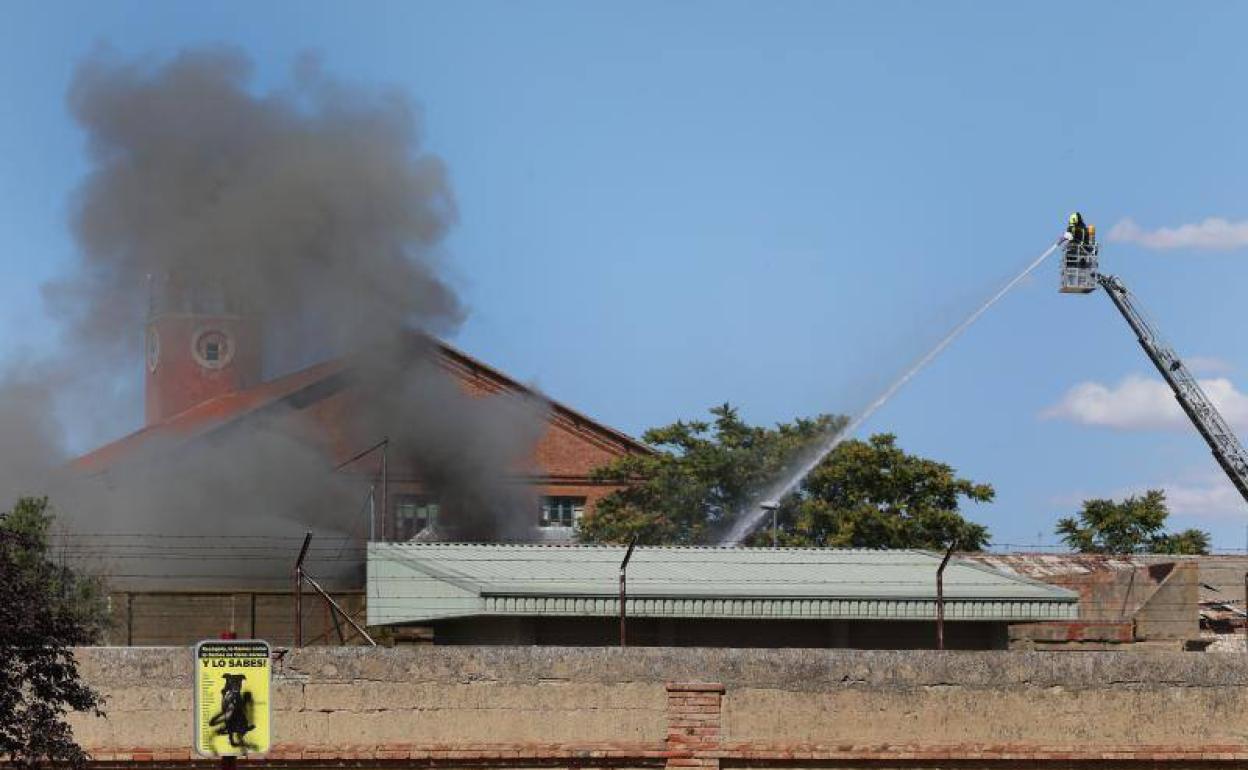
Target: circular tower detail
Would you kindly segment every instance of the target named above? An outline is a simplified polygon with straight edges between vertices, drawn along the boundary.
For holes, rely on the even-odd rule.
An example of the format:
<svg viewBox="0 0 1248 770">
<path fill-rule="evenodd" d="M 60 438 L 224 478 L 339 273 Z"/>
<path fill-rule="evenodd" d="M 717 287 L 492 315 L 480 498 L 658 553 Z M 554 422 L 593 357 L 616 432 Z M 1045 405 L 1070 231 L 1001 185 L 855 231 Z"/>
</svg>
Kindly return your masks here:
<svg viewBox="0 0 1248 770">
<path fill-rule="evenodd" d="M 190 312 L 163 312 L 153 314 L 146 328 L 146 347 L 145 414 L 147 425 L 158 423 L 206 401 L 260 384 L 261 374 L 260 336 L 255 319 L 237 315 Z"/>
</svg>

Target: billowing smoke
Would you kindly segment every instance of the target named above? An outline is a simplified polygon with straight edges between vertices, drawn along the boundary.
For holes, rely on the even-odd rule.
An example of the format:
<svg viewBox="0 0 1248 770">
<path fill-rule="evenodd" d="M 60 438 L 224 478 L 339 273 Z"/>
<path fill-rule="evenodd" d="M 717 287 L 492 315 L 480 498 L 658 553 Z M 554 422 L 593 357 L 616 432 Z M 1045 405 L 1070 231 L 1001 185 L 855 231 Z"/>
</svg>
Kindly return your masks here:
<svg viewBox="0 0 1248 770">
<path fill-rule="evenodd" d="M 421 151 L 416 109 L 401 95 L 352 90 L 330 81 L 311 59 L 298 64 L 290 89 L 261 97 L 248 92 L 249 64 L 237 51 L 214 50 L 186 53 L 157 68 L 97 55 L 79 65 L 67 99 L 73 115 L 87 134 L 93 167 L 79 191 L 72 224 L 82 258 L 80 269 L 48 290 L 80 343 L 101 351 L 130 348 L 147 312 L 144 296 L 149 276 L 173 282 L 175 291 L 221 292 L 244 311 L 261 316 L 268 331 L 282 341 L 276 365 L 287 369 L 334 354 L 393 342 L 386 338 L 412 326 L 436 332 L 451 330 L 462 318 L 461 304 L 438 275 L 438 244 L 455 218 L 455 205 L 442 162 Z"/>
<path fill-rule="evenodd" d="M 313 57 L 296 62 L 289 85 L 268 94 L 252 90 L 250 62 L 235 49 L 185 51 L 169 61 L 127 60 L 105 51 L 80 63 L 68 93 L 69 110 L 87 137 L 91 168 L 73 200 L 71 224 L 80 256 L 73 270 L 45 287 L 46 306 L 65 332 L 58 350 L 7 374 L 0 403 L 5 492 L 47 491 L 73 531 L 94 532 L 297 536 L 305 526 L 338 536 L 362 535 L 360 510 L 370 479 L 330 471 L 336 456 L 296 407 L 278 408 L 183 448 L 150 445 L 90 478 L 63 471 L 65 435 L 96 436 L 135 414 L 147 304 L 157 289 L 163 301 L 216 301 L 258 320 L 265 334 L 265 375 L 272 378 L 333 357 L 346 357 L 350 382 L 359 394 L 348 439 L 364 445 L 388 436 L 390 472 L 412 468 L 448 512 L 442 534 L 456 538 L 523 537 L 536 507 L 519 478 L 544 422 L 539 400 L 511 396 L 469 397 L 433 360 L 427 336 L 452 332 L 463 319 L 464 307 L 444 280 L 442 240 L 457 215 L 444 164 L 421 148 L 419 112 L 404 94 L 348 87 L 328 77 Z M 213 569 L 213 560 L 201 560 L 195 569 Z M 52 418 L 71 415 L 72 426 Z"/>
</svg>

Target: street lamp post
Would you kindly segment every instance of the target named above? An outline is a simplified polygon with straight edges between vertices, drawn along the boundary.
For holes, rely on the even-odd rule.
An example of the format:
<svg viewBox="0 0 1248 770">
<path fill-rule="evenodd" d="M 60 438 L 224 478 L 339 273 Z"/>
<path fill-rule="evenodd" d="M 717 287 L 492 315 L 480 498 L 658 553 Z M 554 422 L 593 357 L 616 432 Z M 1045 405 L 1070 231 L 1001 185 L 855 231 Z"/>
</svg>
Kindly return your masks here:
<svg viewBox="0 0 1248 770">
<path fill-rule="evenodd" d="M 778 529 L 777 512 L 780 505 L 778 501 L 765 501 L 759 506 L 765 511 L 769 511 L 771 516 L 772 545 L 773 549 L 778 547 Z"/>
</svg>

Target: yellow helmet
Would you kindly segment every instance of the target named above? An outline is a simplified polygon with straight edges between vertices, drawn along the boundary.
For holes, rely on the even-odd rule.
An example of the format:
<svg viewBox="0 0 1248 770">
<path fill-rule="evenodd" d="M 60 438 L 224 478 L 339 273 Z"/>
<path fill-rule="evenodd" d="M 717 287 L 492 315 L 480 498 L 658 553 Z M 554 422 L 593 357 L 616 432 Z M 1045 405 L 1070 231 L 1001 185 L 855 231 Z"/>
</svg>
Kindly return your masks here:
<svg viewBox="0 0 1248 770">
<path fill-rule="evenodd" d="M 1078 223 L 1081 218 L 1079 212 L 1075 212 L 1069 215 L 1069 224 L 1073 225 Z"/>
</svg>

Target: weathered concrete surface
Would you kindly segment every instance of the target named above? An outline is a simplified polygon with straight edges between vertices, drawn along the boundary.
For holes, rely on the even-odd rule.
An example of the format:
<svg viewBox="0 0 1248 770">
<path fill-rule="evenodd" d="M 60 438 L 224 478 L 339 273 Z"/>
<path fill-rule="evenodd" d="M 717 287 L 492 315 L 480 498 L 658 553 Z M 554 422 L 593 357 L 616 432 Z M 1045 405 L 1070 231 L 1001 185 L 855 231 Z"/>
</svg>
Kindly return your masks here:
<svg viewBox="0 0 1248 770">
<path fill-rule="evenodd" d="M 1199 602 L 1204 565 L 1190 558 L 1131 555 L 1067 554 L 972 554 L 963 558 L 1000 570 L 1074 590 L 1079 594 L 1079 620 L 1011 625 L 1010 648 L 1016 650 L 1108 650 L 1124 644 L 1142 644 L 1150 648 L 1179 651 L 1200 639 Z M 1242 587 L 1230 596 L 1241 596 Z"/>
<path fill-rule="evenodd" d="M 557 659 L 537 660 L 523 654 L 510 656 L 484 651 L 463 656 L 422 649 L 312 648 L 288 655 L 275 669 L 273 704 L 276 741 L 319 745 L 330 739 L 351 745 L 415 742 L 463 743 L 476 742 L 662 740 L 665 729 L 663 680 L 638 677 L 631 680 L 590 675 L 588 661 L 562 665 Z M 191 651 L 187 648 L 86 648 L 78 651 L 85 678 L 108 696 L 107 719 L 76 718 L 75 730 L 82 745 L 92 747 L 143 746 L 158 748 L 187 746 L 192 722 Z"/>
<path fill-rule="evenodd" d="M 276 740 L 281 744 L 372 746 L 400 744 L 596 743 L 662 746 L 667 726 L 665 681 L 714 682 L 723 684 L 722 733 L 724 741 L 787 744 L 902 744 L 920 746 L 1004 744 L 1050 748 L 1143 745 L 1194 750 L 1206 745 L 1248 747 L 1248 669 L 1242 656 L 1190 653 L 1052 653 L 701 649 L 681 648 L 417 647 L 388 649 L 316 648 L 289 654 L 277 668 L 274 720 Z M 75 731 L 84 746 L 97 749 L 143 746 L 155 751 L 187 748 L 191 727 L 191 652 L 185 648 L 88 648 L 77 651 L 86 679 L 108 696 L 108 719 L 74 717 Z"/>
</svg>

